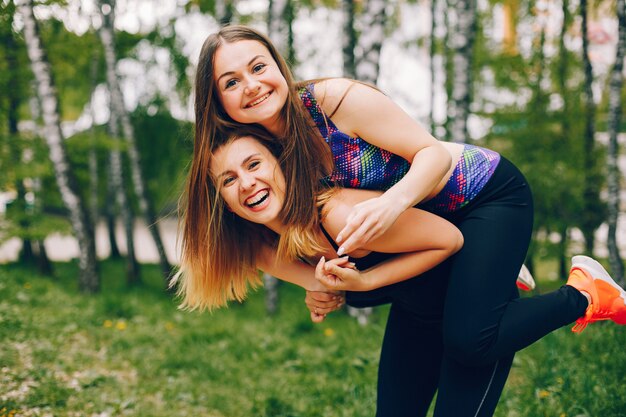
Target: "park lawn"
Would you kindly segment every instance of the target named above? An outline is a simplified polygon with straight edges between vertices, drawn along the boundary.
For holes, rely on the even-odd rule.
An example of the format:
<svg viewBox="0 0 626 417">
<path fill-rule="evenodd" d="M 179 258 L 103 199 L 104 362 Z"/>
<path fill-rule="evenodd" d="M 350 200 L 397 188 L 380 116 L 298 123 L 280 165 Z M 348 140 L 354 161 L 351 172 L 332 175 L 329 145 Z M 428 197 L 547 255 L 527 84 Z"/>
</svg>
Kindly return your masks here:
<svg viewBox="0 0 626 417">
<path fill-rule="evenodd" d="M 303 301 L 303 290 L 287 285 L 280 286 L 280 312 L 273 318 L 265 314 L 262 291 L 257 291 L 243 304 L 210 313 L 192 313 L 178 310 L 175 300 L 163 291 L 157 266 L 143 265 L 143 285 L 128 289 L 124 286 L 123 262 L 106 261 L 101 264 L 102 292 L 92 297 L 79 294 L 76 289 L 76 266 L 71 263 L 55 264 L 56 278 L 42 277 L 32 270 L 14 265 L 0 265 L 0 416 L 157 416 L 289 417 L 342 416 L 365 417 L 374 415 L 378 356 L 388 308 L 378 308 L 369 325 L 363 328 L 342 312 L 332 315 L 320 325 L 310 323 Z M 607 323 L 592 325 L 578 336 L 565 329 L 557 331 L 519 353 L 495 416 L 615 417 L 626 416 L 626 388 L 623 375 L 626 370 L 626 328 Z"/>
</svg>

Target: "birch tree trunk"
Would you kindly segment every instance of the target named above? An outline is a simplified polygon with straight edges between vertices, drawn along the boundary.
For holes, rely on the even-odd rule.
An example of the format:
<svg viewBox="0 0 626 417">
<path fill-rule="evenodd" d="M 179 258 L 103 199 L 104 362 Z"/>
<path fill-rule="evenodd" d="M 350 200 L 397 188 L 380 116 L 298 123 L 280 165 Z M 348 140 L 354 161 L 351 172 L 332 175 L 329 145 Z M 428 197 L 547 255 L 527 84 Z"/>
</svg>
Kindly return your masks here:
<svg viewBox="0 0 626 417">
<path fill-rule="evenodd" d="M 111 151 L 109 157 L 109 161 L 111 169 L 111 175 L 109 179 L 112 183 L 118 207 L 122 216 L 125 232 L 127 249 L 126 260 L 126 270 L 127 284 L 130 286 L 135 285 L 140 283 L 140 269 L 135 254 L 134 233 L 133 235 L 134 218 L 127 195 L 125 187 L 125 177 L 120 148 L 121 142 L 119 138 L 119 122 L 116 111 L 110 110 L 109 131 L 111 136 L 116 142 L 115 146 Z"/>
<path fill-rule="evenodd" d="M 565 43 L 565 38 L 571 19 L 569 11 L 569 0 L 562 0 L 562 6 L 563 20 L 559 40 L 559 51 L 558 72 L 557 76 L 560 93 L 563 100 L 563 109 L 561 117 L 561 140 L 565 142 L 569 141 L 572 134 L 571 124 L 569 119 L 571 110 L 570 101 L 571 94 L 569 92 L 567 85 L 569 67 L 568 52 Z M 569 261 L 566 256 L 569 239 L 568 226 L 561 224 L 558 231 L 560 238 L 559 244 L 557 245 L 558 267 L 558 276 L 566 280 Z"/>
<path fill-rule="evenodd" d="M 444 46 L 443 63 L 445 78 L 444 83 L 446 94 L 446 115 L 444 123 L 445 131 L 445 141 L 451 141 L 451 126 L 454 115 L 456 113 L 455 104 L 453 100 L 453 92 L 454 66 L 451 40 L 452 36 L 456 29 L 456 4 L 457 0 L 446 0 L 444 8 L 445 10 L 445 25 L 446 29 L 443 41 Z"/>
<path fill-rule="evenodd" d="M 617 12 L 619 31 L 618 42 L 616 52 L 615 63 L 610 75 L 609 92 L 609 104 L 608 127 L 609 138 L 607 167 L 608 171 L 608 235 L 607 242 L 609 253 L 609 259 L 612 276 L 620 285 L 624 286 L 624 268 L 617 244 L 617 223 L 620 211 L 620 200 L 621 174 L 618 164 L 619 151 L 618 142 L 618 136 L 621 119 L 621 93 L 623 82 L 623 67 L 626 45 L 626 19 L 625 0 L 617 0 Z"/>
<path fill-rule="evenodd" d="M 19 12 L 22 16 L 24 25 L 24 37 L 26 42 L 28 55 L 36 82 L 43 113 L 44 127 L 44 134 L 49 150 L 49 155 L 53 165 L 57 184 L 64 204 L 69 212 L 71 224 L 79 246 L 79 287 L 82 292 L 93 293 L 99 290 L 100 284 L 97 267 L 94 236 L 85 206 L 78 192 L 76 182 L 71 169 L 63 141 L 58 110 L 58 98 L 53 82 L 49 63 L 42 48 L 36 21 L 34 17 L 32 0 L 21 0 L 17 2 Z"/>
<path fill-rule="evenodd" d="M 342 0 L 343 24 L 342 52 L 343 56 L 343 76 L 352 79 L 356 78 L 355 55 L 355 49 L 357 42 L 356 32 L 354 26 L 355 5 L 354 0 Z"/>
<path fill-rule="evenodd" d="M 107 71 L 107 79 L 111 96 L 111 112 L 116 112 L 121 123 L 122 133 L 127 145 L 132 181 L 141 212 L 150 231 L 158 252 L 162 274 L 166 282 L 165 288 L 168 288 L 168 280 L 170 276 L 171 268 L 162 243 L 158 229 L 156 215 L 147 194 L 147 190 L 141 169 L 140 157 L 136 143 L 134 133 L 129 116 L 124 107 L 123 98 L 116 71 L 116 59 L 113 28 L 114 28 L 114 18 L 115 0 L 103 0 L 99 1 L 103 22 L 99 32 L 104 51 Z M 105 13 L 107 9 L 109 13 Z"/>
<path fill-rule="evenodd" d="M 429 53 L 430 59 L 429 63 L 430 75 L 430 94 L 429 98 L 430 106 L 429 114 L 430 130 L 431 134 L 435 135 L 436 128 L 434 118 L 435 94 L 435 84 L 436 80 L 435 75 L 436 71 L 435 67 L 436 47 L 437 12 L 438 0 L 431 0 L 430 6 L 431 18 L 430 38 L 429 45 Z"/>
<path fill-rule="evenodd" d="M 378 80 L 381 48 L 384 40 L 386 19 L 386 0 L 368 0 L 360 20 L 361 32 L 357 44 L 356 63 L 356 76 L 358 80 L 376 85 Z"/>
<path fill-rule="evenodd" d="M 476 15 L 477 11 L 476 0 L 455 0 L 451 3 L 456 9 L 457 21 L 456 30 L 452 33 L 450 38 L 453 50 L 453 82 L 452 99 L 454 112 L 450 116 L 452 117 L 451 126 L 451 138 L 453 142 L 462 143 L 466 142 L 468 137 L 467 122 L 470 110 L 472 83 L 472 70 L 471 66 L 473 54 L 473 47 L 476 29 Z"/>
<path fill-rule="evenodd" d="M 235 0 L 216 0 L 215 3 L 216 20 L 219 22 L 220 26 L 225 26 L 231 24 L 234 16 L 235 6 Z"/>
<path fill-rule="evenodd" d="M 596 208 L 595 202 L 599 201 L 599 192 L 596 178 L 597 174 L 595 152 L 595 128 L 596 106 L 594 101 L 592 88 L 593 80 L 592 66 L 588 52 L 589 47 L 588 34 L 588 5 L 587 0 L 580 0 L 580 12 L 582 16 L 582 56 L 584 76 L 585 127 L 583 141 L 584 145 L 583 154 L 583 166 L 587 168 L 583 172 L 584 179 L 583 188 L 583 217 L 580 226 L 585 239 L 586 254 L 592 255 L 594 247 L 594 235 L 595 229 L 600 225 L 594 220 Z"/>
<path fill-rule="evenodd" d="M 294 5 L 292 0 L 269 0 L 267 20 L 268 34 L 278 50 L 288 63 L 293 66 L 295 63 L 295 52 L 293 42 L 293 30 L 292 25 L 294 18 Z"/>
<path fill-rule="evenodd" d="M 97 152 L 95 128 L 95 111 L 92 99 L 89 110 L 92 120 L 92 126 L 90 130 L 90 141 L 88 155 L 88 163 L 90 184 L 89 211 L 93 229 L 96 230 L 99 214 L 98 205 L 98 169 Z M 91 67 L 90 72 L 91 82 L 93 91 L 97 85 L 97 73 L 99 61 L 97 54 L 94 53 L 92 57 Z"/>
<path fill-rule="evenodd" d="M 112 181 L 107 181 L 107 196 L 105 204 L 105 212 L 107 229 L 110 246 L 110 258 L 115 259 L 121 258 L 120 250 L 117 244 L 115 229 L 116 228 L 116 224 L 115 220 L 116 216 L 115 206 L 116 194 Z M 108 178 L 113 178 L 111 163 L 109 154 L 109 158 L 107 165 Z"/>
</svg>

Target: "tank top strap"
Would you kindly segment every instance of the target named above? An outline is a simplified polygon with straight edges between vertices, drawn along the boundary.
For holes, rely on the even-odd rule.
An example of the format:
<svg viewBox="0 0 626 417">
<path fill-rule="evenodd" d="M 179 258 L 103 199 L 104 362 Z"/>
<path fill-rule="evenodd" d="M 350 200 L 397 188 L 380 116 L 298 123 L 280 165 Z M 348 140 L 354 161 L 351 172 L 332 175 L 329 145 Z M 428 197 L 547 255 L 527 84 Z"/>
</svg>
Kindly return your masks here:
<svg viewBox="0 0 626 417">
<path fill-rule="evenodd" d="M 311 83 L 304 87 L 301 87 L 298 91 L 300 98 L 316 125 L 322 136 L 322 137 L 327 138 L 333 133 L 338 130 L 332 121 L 323 111 L 319 105 L 314 95 L 314 83 Z"/>
<path fill-rule="evenodd" d="M 335 241 L 323 226 L 321 222 L 319 223 L 319 227 L 323 234 L 324 234 L 328 241 L 334 249 L 336 252 L 339 248 L 339 247 Z"/>
</svg>

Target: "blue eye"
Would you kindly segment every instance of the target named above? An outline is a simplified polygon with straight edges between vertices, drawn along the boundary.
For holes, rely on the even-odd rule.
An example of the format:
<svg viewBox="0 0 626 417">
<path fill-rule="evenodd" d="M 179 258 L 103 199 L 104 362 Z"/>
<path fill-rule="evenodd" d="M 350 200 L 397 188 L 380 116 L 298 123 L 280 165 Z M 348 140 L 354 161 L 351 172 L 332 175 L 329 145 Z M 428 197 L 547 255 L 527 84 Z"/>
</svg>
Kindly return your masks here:
<svg viewBox="0 0 626 417">
<path fill-rule="evenodd" d="M 256 64 L 253 68 L 253 72 L 259 72 L 267 65 L 263 64 Z"/>
<path fill-rule="evenodd" d="M 254 161 L 249 164 L 249 169 L 251 170 L 257 167 L 260 163 L 260 161 Z"/>
<path fill-rule="evenodd" d="M 235 181 L 234 177 L 226 177 L 223 181 L 223 186 L 227 186 L 233 182 Z"/>
<path fill-rule="evenodd" d="M 225 87 L 227 89 L 235 85 L 236 84 L 236 80 L 232 79 L 226 82 Z"/>
</svg>

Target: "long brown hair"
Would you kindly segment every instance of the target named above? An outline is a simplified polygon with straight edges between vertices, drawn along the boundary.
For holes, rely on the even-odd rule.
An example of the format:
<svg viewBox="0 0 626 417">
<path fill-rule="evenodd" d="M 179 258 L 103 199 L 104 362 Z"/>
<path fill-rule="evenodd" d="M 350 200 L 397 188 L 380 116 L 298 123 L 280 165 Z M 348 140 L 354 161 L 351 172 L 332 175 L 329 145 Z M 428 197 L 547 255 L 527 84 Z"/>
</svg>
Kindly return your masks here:
<svg viewBox="0 0 626 417">
<path fill-rule="evenodd" d="M 181 267 L 173 282 L 178 284 L 178 293 L 182 298 L 182 308 L 208 310 L 225 305 L 230 300 L 243 300 L 249 288 L 257 286 L 260 282 L 256 265 L 263 247 L 275 247 L 279 257 L 294 259 L 298 256 L 310 256 L 322 250 L 318 237 L 319 215 L 313 217 L 313 226 L 305 228 L 287 224 L 283 233 L 279 236 L 263 225 L 253 223 L 240 217 L 228 210 L 220 194 L 220 184 L 211 176 L 209 171 L 206 175 L 207 198 L 208 204 L 207 218 L 202 220 L 207 222 L 205 233 L 201 233 L 206 250 L 194 255 L 189 248 L 189 240 L 184 235 Z M 277 158 L 281 171 L 285 162 L 282 157 L 283 151 L 281 144 L 262 127 L 246 126 L 234 132 L 223 132 L 219 141 L 214 141 L 210 149 L 211 156 L 221 147 L 243 137 L 252 137 L 265 147 Z M 320 188 L 318 201 L 320 205 L 327 201 L 334 190 Z M 181 201 L 181 208 L 190 206 L 187 195 Z M 183 210 L 183 223 L 188 224 L 188 211 Z M 292 194 L 296 191 L 286 188 L 285 195 Z M 311 198 L 311 204 L 315 206 L 315 201 Z"/>
<path fill-rule="evenodd" d="M 311 118 L 304 108 L 297 94 L 297 88 L 287 64 L 267 37 L 253 29 L 243 26 L 227 26 L 206 38 L 200 54 L 195 83 L 195 127 L 194 150 L 184 195 L 181 199 L 182 249 L 181 271 L 199 279 L 210 279 L 201 275 L 211 270 L 229 273 L 233 271 L 222 270 L 222 265 L 209 265 L 207 254 L 214 250 L 216 239 L 222 239 L 221 229 L 213 230 L 212 219 L 221 218 L 224 214 L 208 175 L 212 151 L 227 138 L 226 132 L 244 126 L 231 119 L 225 111 L 219 99 L 214 76 L 214 57 L 217 50 L 222 44 L 246 40 L 255 40 L 267 48 L 286 81 L 288 86 L 288 96 L 280 116 L 286 127 L 285 132 L 276 139 L 281 147 L 280 158 L 288 190 L 298 190 L 286 194 L 286 200 L 280 215 L 284 224 L 292 226 L 296 230 L 311 230 L 316 228 L 318 215 L 315 200 L 316 194 L 320 187 L 319 180 L 330 173 L 333 167 L 332 155 Z M 190 308 L 222 306 L 229 299 L 241 299 L 245 293 L 241 283 L 234 282 L 232 288 L 226 289 L 218 296 L 206 298 L 206 294 L 198 295 L 202 300 L 210 298 L 211 302 L 194 301 L 193 295 L 185 302 Z M 245 259 L 245 268 L 253 268 L 254 259 Z"/>
</svg>

